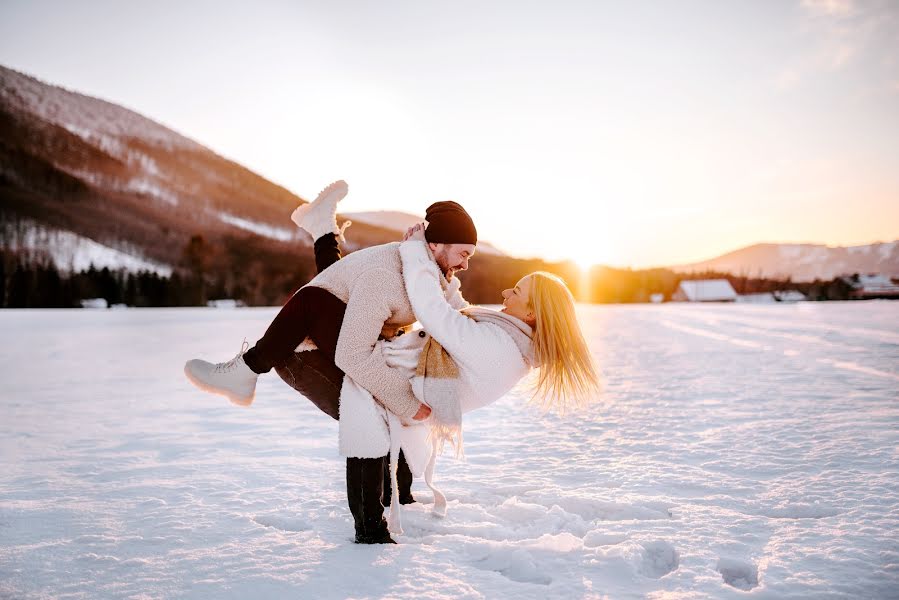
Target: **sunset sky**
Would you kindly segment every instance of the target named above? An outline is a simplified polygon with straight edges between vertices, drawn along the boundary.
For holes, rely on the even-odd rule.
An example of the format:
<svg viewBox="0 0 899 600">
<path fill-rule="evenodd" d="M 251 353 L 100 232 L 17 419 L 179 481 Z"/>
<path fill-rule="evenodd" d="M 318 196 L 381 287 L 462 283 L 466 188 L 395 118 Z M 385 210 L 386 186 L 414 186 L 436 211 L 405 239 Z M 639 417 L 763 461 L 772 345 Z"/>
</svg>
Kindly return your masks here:
<svg viewBox="0 0 899 600">
<path fill-rule="evenodd" d="M 512 254 L 639 267 L 691 262 L 761 241 L 857 244 L 899 239 L 899 2 L 846 0 L 597 2 L 59 2 L 4 0 L 0 6 L 0 63 L 44 80 L 122 104 L 167 125 L 307 198 L 333 179 L 344 178 L 351 186 L 343 211 L 398 210 L 419 213 L 432 201 L 455 198 L 473 214 L 482 236 Z"/>
</svg>

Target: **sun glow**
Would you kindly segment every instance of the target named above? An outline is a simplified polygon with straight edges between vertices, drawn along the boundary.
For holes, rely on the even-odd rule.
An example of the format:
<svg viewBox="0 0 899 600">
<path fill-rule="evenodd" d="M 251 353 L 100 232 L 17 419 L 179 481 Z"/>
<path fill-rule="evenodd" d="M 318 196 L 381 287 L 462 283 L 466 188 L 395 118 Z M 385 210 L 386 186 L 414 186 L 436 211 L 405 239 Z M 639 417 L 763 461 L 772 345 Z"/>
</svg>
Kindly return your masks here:
<svg viewBox="0 0 899 600">
<path fill-rule="evenodd" d="M 577 265 L 580 270 L 582 274 L 588 273 L 595 263 L 591 257 L 577 257 L 572 261 Z"/>
<path fill-rule="evenodd" d="M 575 263 L 582 273 L 588 273 L 593 266 L 601 264 L 615 264 L 618 258 L 613 237 L 606 229 L 605 223 L 612 223 L 621 220 L 619 213 L 609 214 L 613 211 L 604 211 L 601 215 L 587 219 L 570 227 L 570 234 L 563 240 L 559 240 L 558 255 Z"/>
</svg>

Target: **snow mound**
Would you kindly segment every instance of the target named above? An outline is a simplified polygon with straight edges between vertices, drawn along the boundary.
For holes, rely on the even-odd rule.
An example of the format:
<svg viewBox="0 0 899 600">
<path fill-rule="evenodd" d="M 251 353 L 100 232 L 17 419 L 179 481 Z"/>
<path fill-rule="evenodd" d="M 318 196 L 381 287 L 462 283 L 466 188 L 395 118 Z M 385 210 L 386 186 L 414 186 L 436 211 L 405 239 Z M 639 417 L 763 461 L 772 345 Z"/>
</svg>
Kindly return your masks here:
<svg viewBox="0 0 899 600">
<path fill-rule="evenodd" d="M 261 515 L 254 518 L 253 521 L 265 527 L 269 527 L 287 532 L 296 532 L 308 530 L 311 526 L 302 519 L 289 515 L 272 514 L 270 515 Z"/>
</svg>

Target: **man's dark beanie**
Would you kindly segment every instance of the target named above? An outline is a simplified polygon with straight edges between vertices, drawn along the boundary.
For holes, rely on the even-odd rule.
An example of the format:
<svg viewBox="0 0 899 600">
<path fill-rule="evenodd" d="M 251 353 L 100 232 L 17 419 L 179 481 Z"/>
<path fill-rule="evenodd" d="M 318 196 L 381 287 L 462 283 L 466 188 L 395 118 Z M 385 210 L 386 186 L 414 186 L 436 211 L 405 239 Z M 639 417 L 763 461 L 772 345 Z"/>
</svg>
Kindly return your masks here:
<svg viewBox="0 0 899 600">
<path fill-rule="evenodd" d="M 461 205 L 453 201 L 441 201 L 433 204 L 427 208 L 425 219 L 429 223 L 425 233 L 426 240 L 431 243 L 464 244 L 477 244 L 477 231 L 471 218 Z"/>
</svg>

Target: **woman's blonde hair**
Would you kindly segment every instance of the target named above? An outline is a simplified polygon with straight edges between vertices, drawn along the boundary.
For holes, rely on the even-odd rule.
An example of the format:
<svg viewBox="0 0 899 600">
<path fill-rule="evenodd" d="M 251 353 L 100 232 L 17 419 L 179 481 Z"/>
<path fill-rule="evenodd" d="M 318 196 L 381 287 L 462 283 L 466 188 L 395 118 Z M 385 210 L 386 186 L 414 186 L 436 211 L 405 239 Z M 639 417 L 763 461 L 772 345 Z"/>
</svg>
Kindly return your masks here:
<svg viewBox="0 0 899 600">
<path fill-rule="evenodd" d="M 532 400 L 538 401 L 543 409 L 554 409 L 561 413 L 584 406 L 597 395 L 599 388 L 599 378 L 591 354 L 576 317 L 574 298 L 563 280 L 554 274 L 538 271 L 529 275 L 532 283 L 528 305 L 534 312 L 535 318 L 533 341 L 535 364 L 539 369 Z"/>
</svg>

